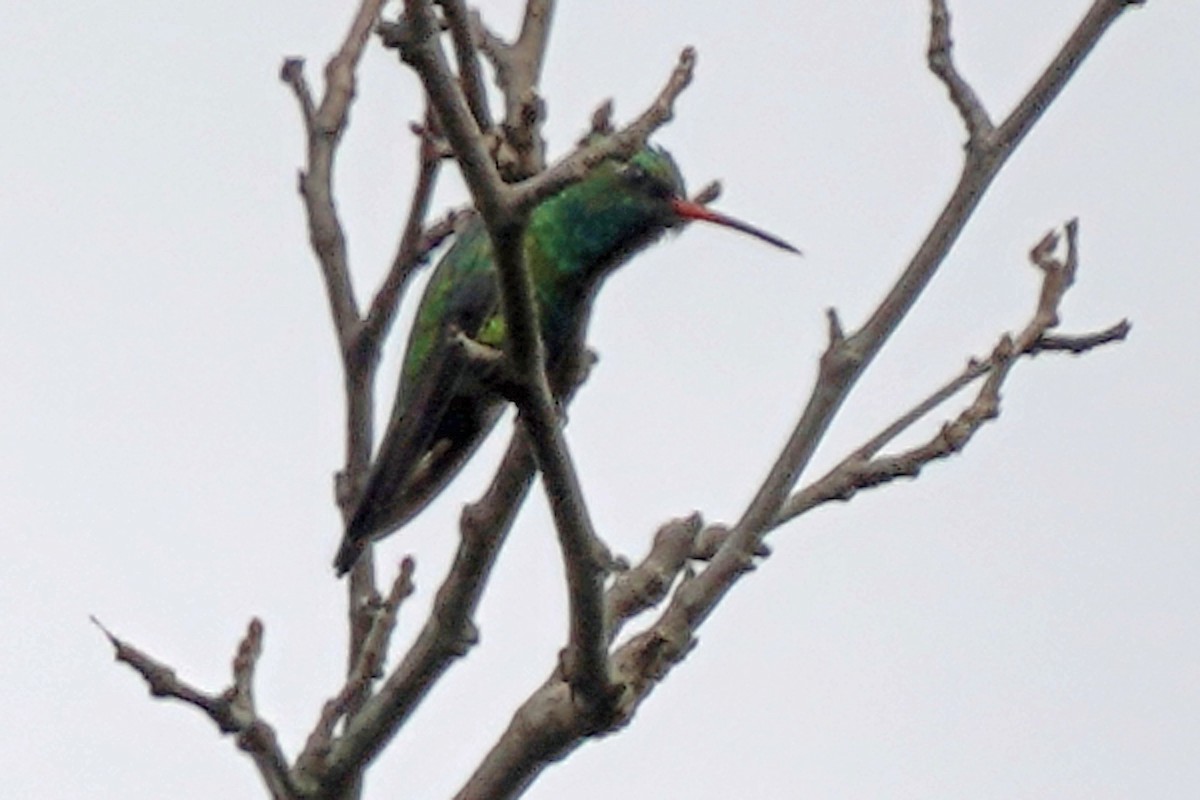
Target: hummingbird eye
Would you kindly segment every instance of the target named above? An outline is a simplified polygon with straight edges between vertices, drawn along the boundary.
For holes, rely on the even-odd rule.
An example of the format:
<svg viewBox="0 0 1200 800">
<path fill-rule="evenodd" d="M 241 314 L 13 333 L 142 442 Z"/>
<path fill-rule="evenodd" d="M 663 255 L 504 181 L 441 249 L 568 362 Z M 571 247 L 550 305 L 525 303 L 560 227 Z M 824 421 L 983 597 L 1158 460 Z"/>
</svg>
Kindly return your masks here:
<svg viewBox="0 0 1200 800">
<path fill-rule="evenodd" d="M 650 196 L 659 199 L 669 198 L 673 193 L 670 187 L 660 179 L 639 165 L 632 163 L 627 163 L 619 166 L 619 173 L 628 183 L 632 187 L 644 192 Z"/>
<path fill-rule="evenodd" d="M 632 185 L 640 185 L 646 182 L 650 177 L 644 168 L 634 163 L 625 163 L 619 165 L 617 169 L 619 175 Z"/>
</svg>

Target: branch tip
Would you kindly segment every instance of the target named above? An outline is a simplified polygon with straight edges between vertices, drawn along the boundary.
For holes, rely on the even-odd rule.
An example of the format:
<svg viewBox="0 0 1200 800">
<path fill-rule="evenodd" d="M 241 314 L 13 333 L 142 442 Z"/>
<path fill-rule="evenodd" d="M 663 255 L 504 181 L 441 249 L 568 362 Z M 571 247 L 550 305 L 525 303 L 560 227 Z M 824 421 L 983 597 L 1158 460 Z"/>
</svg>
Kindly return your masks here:
<svg viewBox="0 0 1200 800">
<path fill-rule="evenodd" d="M 613 122 L 614 102 L 612 98 L 606 98 L 597 108 L 593 113 L 590 124 L 590 134 L 595 135 L 607 135 L 613 132 Z M 586 141 L 586 138 L 579 143 L 582 144 Z"/>
<path fill-rule="evenodd" d="M 827 323 L 828 351 L 833 351 L 845 343 L 845 334 L 837 310 L 833 307 L 829 307 L 826 311 Z"/>
<path fill-rule="evenodd" d="M 280 70 L 280 80 L 286 83 L 292 83 L 302 79 L 305 59 L 301 57 L 287 57 L 284 60 Z"/>
</svg>

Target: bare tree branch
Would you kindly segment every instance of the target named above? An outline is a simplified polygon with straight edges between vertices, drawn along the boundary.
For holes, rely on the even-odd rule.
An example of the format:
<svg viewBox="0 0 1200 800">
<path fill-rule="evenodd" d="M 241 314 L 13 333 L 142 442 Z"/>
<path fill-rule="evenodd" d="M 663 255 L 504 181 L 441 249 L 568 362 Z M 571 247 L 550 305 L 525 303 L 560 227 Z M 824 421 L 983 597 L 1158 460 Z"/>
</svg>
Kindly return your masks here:
<svg viewBox="0 0 1200 800">
<path fill-rule="evenodd" d="M 360 349 L 368 349 L 376 358 L 383 339 L 389 330 L 399 306 L 399 301 L 417 268 L 433 249 L 453 233 L 461 212 L 453 211 L 427 229 L 424 225 L 440 168 L 442 156 L 433 137 L 422 135 L 418 153 L 418 173 L 405 226 L 397 251 L 387 275 L 375 296 L 365 320 L 358 345 Z M 432 125 L 431 115 L 427 112 L 424 130 L 428 130 Z"/>
<path fill-rule="evenodd" d="M 486 90 L 471 29 L 471 23 L 465 3 L 461 0 L 437 0 L 443 9 L 454 47 L 460 80 L 467 103 L 475 120 L 481 131 L 489 132 L 494 128 L 494 124 L 488 103 Z"/>
<path fill-rule="evenodd" d="M 347 264 L 344 232 L 338 217 L 332 194 L 332 164 L 336 144 L 342 133 L 342 125 L 326 131 L 319 127 L 322 121 L 328 121 L 328 115 L 319 116 L 304 74 L 304 60 L 299 58 L 290 58 L 285 61 L 280 74 L 281 79 L 292 87 L 299 103 L 308 138 L 308 169 L 300 172 L 298 187 L 308 212 L 310 243 L 320 263 L 336 331 L 344 351 L 353 337 L 358 317 L 357 306 Z"/>
<path fill-rule="evenodd" d="M 1131 329 L 1131 324 L 1124 319 L 1106 329 L 1091 334 L 1075 335 L 1044 335 L 1027 349 L 1030 355 L 1035 356 L 1043 352 L 1068 352 L 1074 354 L 1081 354 L 1102 345 L 1123 340 L 1127 337 Z"/>
<path fill-rule="evenodd" d="M 333 197 L 333 166 L 338 145 L 348 125 L 349 109 L 356 93 L 356 70 L 371 32 L 378 22 L 384 0 L 362 0 L 342 45 L 325 67 L 325 93 L 319 105 L 315 105 L 303 75 L 303 59 L 286 59 L 280 77 L 292 87 L 300 103 L 307 136 L 307 169 L 300 174 L 300 188 L 308 216 L 311 243 L 321 267 L 342 358 L 347 409 L 345 463 L 337 481 L 337 500 L 344 517 L 352 512 L 360 485 L 368 471 L 373 434 L 373 386 L 378 347 L 365 351 L 360 348 L 361 322 L 348 266 L 345 237 Z M 348 669 L 352 669 L 370 623 L 365 611 L 377 595 L 374 584 L 372 561 L 369 554 L 360 559 L 348 582 L 350 626 Z"/>
<path fill-rule="evenodd" d="M 928 442 L 893 456 L 875 457 L 880 450 L 932 410 L 978 379 L 998 373 L 1002 366 L 1021 356 L 1033 357 L 1042 352 L 1067 352 L 1079 354 L 1103 345 L 1123 340 L 1131 327 L 1126 320 L 1093 334 L 1071 337 L 1053 336 L 1028 329 L 1022 340 L 1030 343 L 1018 351 L 1011 337 L 1004 336 L 986 360 L 970 360 L 962 372 L 844 459 L 824 475 L 788 498 L 773 527 L 777 527 L 827 501 L 849 501 L 860 489 L 876 487 L 902 477 L 916 477 L 925 464 L 960 451 L 982 424 L 994 418 L 999 411 L 998 383 L 982 387 L 974 402 L 951 421 L 946 422 Z"/>
<path fill-rule="evenodd" d="M 696 556 L 697 541 L 703 525 L 701 516 L 696 512 L 687 517 L 673 520 L 663 525 L 655 535 L 651 550 L 638 565 L 619 574 L 605 593 L 605 616 L 607 620 L 607 640 L 609 644 L 615 639 L 625 622 L 662 601 L 690 559 Z"/>
<path fill-rule="evenodd" d="M 1047 234 L 1031 252 L 1031 260 L 1044 273 L 1039 299 L 1030 322 L 1015 336 L 1003 335 L 987 360 L 969 363 L 965 371 L 843 460 L 826 475 L 789 499 L 772 528 L 828 500 L 846 499 L 860 489 L 887 483 L 898 477 L 916 475 L 925 464 L 961 450 L 984 423 L 998 416 L 1002 384 L 1020 356 L 1033 356 L 1050 328 L 1058 324 L 1058 308 L 1073 280 L 1078 265 L 1077 226 L 1073 220 L 1065 226 L 1067 243 L 1065 259 L 1053 257 L 1060 240 L 1056 233 Z M 703 613 L 705 582 L 715 563 L 677 588 L 667 609 L 651 627 L 618 649 L 613 656 L 614 672 L 624 679 L 626 705 L 622 707 L 621 720 L 626 719 L 657 682 L 694 647 L 694 632 Z M 871 458 L 877 451 L 917 420 L 965 386 L 982 377 L 986 378 L 973 402 L 927 442 L 895 456 Z M 1096 346 L 1120 339 L 1129 328 L 1124 322 L 1089 337 L 1072 337 L 1071 342 L 1092 341 Z M 748 558 L 735 563 L 743 572 L 753 567 Z M 724 545 L 716 558 L 725 556 Z M 836 339 L 836 325 L 831 325 Z"/>
<path fill-rule="evenodd" d="M 688 46 L 681 51 L 678 62 L 661 91 L 649 107 L 630 124 L 606 137 L 577 150 L 539 174 L 513 186 L 516 196 L 514 203 L 520 208 L 531 208 L 546 198 L 583 179 L 592 168 L 609 158 L 628 158 L 641 149 L 652 133 L 674 118 L 674 102 L 692 81 L 696 60 L 696 51 Z"/>
<path fill-rule="evenodd" d="M 746 556 L 767 531 L 847 394 L 931 279 L 989 186 L 1022 137 L 1001 134 L 968 151 L 960 180 L 941 214 L 895 285 L 861 329 L 845 338 L 831 337 L 831 344 L 822 358 L 819 379 L 802 416 L 766 480 L 738 524 L 725 549 L 730 550 L 727 563 L 720 554 L 700 578 L 697 593 L 707 595 L 697 610 L 702 619 L 742 572 Z M 1034 87 L 1041 90 L 1030 93 L 1000 128 L 1008 129 L 1016 118 L 1027 129 L 1045 111 L 1046 103 L 1056 95 L 1111 22 L 1129 4 L 1110 0 L 1097 0 Z"/>
<path fill-rule="evenodd" d="M 621 691 L 613 714 L 599 730 L 595 719 L 579 713 L 568 684 L 550 679 L 534 692 L 515 714 L 512 722 L 460 792 L 457 798 L 515 798 L 548 764 L 567 755 L 588 736 L 624 725 L 653 688 L 695 645 L 694 632 L 740 576 L 751 570 L 764 536 L 777 522 L 788 494 L 851 387 L 919 296 L 1020 137 L 995 135 L 969 149 L 957 188 L 899 280 L 861 330 L 846 335 L 835 311 L 829 312 L 829 345 L 821 360 L 819 379 L 806 408 L 763 486 L 702 572 L 679 583 L 656 623 L 612 653 L 612 674 Z M 993 354 L 994 361 L 979 397 L 959 420 L 959 427 L 943 429 L 943 438 L 928 445 L 922 456 L 932 458 L 941 449 L 959 447 L 994 411 L 1000 386 L 1019 348 L 1034 348 L 1058 317 L 1045 315 L 1069 285 L 1074 268 L 1074 224 L 1068 225 L 1068 258 L 1061 265 L 1046 254 L 1052 247 L 1049 243 L 1035 253 L 1045 276 L 1035 319 L 1017 338 L 1015 348 L 1006 337 Z M 1051 100 L 1125 4 L 1098 0 L 1034 88 L 1044 87 L 1030 96 Z M 934 0 L 930 49 L 944 51 L 934 69 L 950 86 L 951 97 L 969 125 L 983 130 L 981 106 L 948 60 L 949 33 L 944 4 Z M 1004 125 L 1016 119 L 1036 120 L 1046 107 L 1020 106 Z"/>
<path fill-rule="evenodd" d="M 341 47 L 325 68 L 326 91 L 319 105 L 315 105 L 303 74 L 303 59 L 288 58 L 281 69 L 281 79 L 292 87 L 300 103 L 308 141 L 308 168 L 300 176 L 300 188 L 309 217 L 310 239 L 321 265 L 332 314 L 344 355 L 350 350 L 357 332 L 359 318 L 347 261 L 344 235 L 333 198 L 332 183 L 333 164 L 337 146 L 347 126 L 349 108 L 356 92 L 356 70 L 371 31 L 377 23 L 384 0 L 363 0 Z"/>
<path fill-rule="evenodd" d="M 349 110 L 356 93 L 357 69 L 372 30 L 378 24 L 384 0 L 362 0 L 341 46 L 325 67 L 325 95 L 315 108 L 303 76 L 303 62 L 299 59 L 286 60 L 280 76 L 292 86 L 301 104 L 307 137 L 307 170 L 301 173 L 300 188 L 308 215 L 312 247 L 320 263 L 339 344 L 346 401 L 346 460 L 335 484 L 338 505 L 346 519 L 353 511 L 369 468 L 373 434 L 373 387 L 381 340 L 390 323 L 408 272 L 420 257 L 412 243 L 417 237 L 407 231 L 401 247 L 404 267 L 393 267 L 371 310 L 368 328 L 360 317 L 348 266 L 345 237 L 333 198 L 333 168 L 337 148 L 348 125 Z M 352 675 L 361 658 L 372 623 L 372 609 L 378 602 L 371 551 L 369 547 L 353 568 L 347 584 L 348 642 L 347 673 Z M 426 169 L 425 181 L 418 181 L 412 208 L 420 216 L 410 217 L 409 228 L 421 229 L 437 166 Z M 369 686 L 360 686 L 346 701 L 346 712 L 353 713 L 366 699 Z M 347 796 L 356 797 L 360 792 L 356 785 L 347 791 Z"/>
<path fill-rule="evenodd" d="M 1093 4 L 1051 62 L 1010 114 L 998 127 L 990 144 L 991 149 L 1005 154 L 1001 162 L 1006 158 L 1032 128 L 1074 74 L 1082 62 L 1100 40 L 1111 24 L 1128 8 L 1144 5 L 1145 0 L 1094 0 Z"/>
<path fill-rule="evenodd" d="M 438 590 L 431 613 L 412 647 L 377 692 L 349 719 L 344 734 L 333 743 L 320 781 L 329 788 L 343 785 L 374 757 L 401 727 L 453 661 L 464 655 L 478 639 L 472 618 L 503 541 L 532 482 L 534 462 L 524 435 L 517 431 L 485 496 L 464 510 L 460 524 L 461 542 L 451 568 Z"/>
<path fill-rule="evenodd" d="M 341 691 L 324 705 L 319 719 L 296 762 L 295 774 L 305 777 L 297 783 L 308 783 L 320 776 L 334 739 L 335 728 L 342 719 L 352 713 L 354 702 L 369 691 L 371 683 L 380 676 L 391 636 L 395 630 L 400 604 L 416 590 L 412 579 L 416 563 L 410 558 L 405 558 L 387 598 L 375 610 L 375 616 L 356 663 Z"/>
<path fill-rule="evenodd" d="M 620 570 L 605 593 L 605 614 L 608 626 L 608 641 L 610 646 L 628 621 L 661 603 L 667 596 L 678 578 L 687 574 L 688 563 L 711 560 L 731 531 L 723 525 L 704 525 L 699 513 L 694 511 L 691 515 L 669 521 L 658 530 L 654 537 L 651 550 L 636 566 Z M 764 545 L 754 555 L 758 557 L 769 556 L 769 549 Z"/>
<path fill-rule="evenodd" d="M 990 136 L 994 128 L 986 110 L 972 88 L 960 75 L 952 59 L 953 44 L 950 33 L 950 16 L 945 0 L 931 0 L 930 38 L 927 57 L 929 69 L 945 84 L 952 102 L 962 118 L 968 132 L 968 149 L 976 149 Z"/>
<path fill-rule="evenodd" d="M 273 728 L 258 716 L 253 699 L 253 685 L 254 671 L 261 652 L 263 625 L 258 619 L 252 619 L 235 655 L 232 667 L 233 678 L 231 686 L 219 694 L 206 693 L 179 678 L 174 670 L 115 636 L 93 616 L 92 621 L 104 634 L 114 649 L 116 660 L 128 665 L 140 674 L 154 697 L 174 698 L 200 709 L 214 722 L 222 733 L 234 735 L 238 747 L 250 755 L 274 800 L 293 800 L 300 796 L 290 777 L 286 760 L 279 745 Z"/>
<path fill-rule="evenodd" d="M 526 700 L 516 712 L 511 723 L 460 791 L 454 796 L 454 800 L 504 800 L 520 796 L 523 792 L 549 763 L 564 757 L 583 742 L 586 731 L 572 701 L 570 687 L 563 681 L 550 681 L 543 685 Z"/>
<path fill-rule="evenodd" d="M 452 146 L 477 208 L 485 219 L 512 225 L 506 194 L 507 189 L 484 143 L 484 134 L 472 114 L 461 86 L 452 72 L 438 37 L 438 21 L 433 13 L 431 0 L 406 0 L 403 21 L 380 24 L 381 39 L 386 46 L 398 49 L 402 58 L 413 67 L 422 81 L 442 132 Z"/>
<path fill-rule="evenodd" d="M 544 369 L 544 346 L 538 333 L 531 280 L 525 267 L 522 243 L 528 210 L 515 208 L 491 158 L 485 152 L 478 127 L 469 115 L 459 87 L 449 77 L 445 57 L 437 40 L 429 3 L 413 0 L 406 4 L 409 38 L 401 46 L 401 54 L 421 76 L 442 127 L 460 159 L 465 176 L 488 229 L 497 266 L 506 330 L 506 353 L 522 390 L 518 400 L 520 418 L 529 434 L 538 465 L 542 471 L 566 564 L 571 609 L 571 644 L 568 657 L 580 700 L 598 709 L 606 705 L 611 691 L 607 670 L 601 597 L 607 564 L 606 550 L 597 538 L 582 497 L 582 490 L 561 433 L 561 421 Z"/>
<path fill-rule="evenodd" d="M 612 731 L 629 720 L 628 700 L 632 697 L 627 687 L 621 701 L 620 716 L 600 722 L 584 713 L 574 701 L 561 664 L 516 712 L 508 728 L 467 783 L 455 796 L 456 800 L 487 800 L 516 797 L 533 781 L 544 767 L 569 753 L 590 735 Z M 686 565 L 690 559 L 707 559 L 720 545 L 729 531 L 716 526 L 703 527 L 698 513 L 665 523 L 656 534 L 651 550 L 638 565 L 618 575 L 606 594 L 606 612 L 610 622 L 609 641 L 615 638 L 626 621 L 661 602 L 681 575 L 687 580 Z M 623 675 L 618 663 L 617 675 Z"/>
<path fill-rule="evenodd" d="M 490 60 L 496 73 L 497 83 L 504 97 L 506 110 L 503 126 L 505 145 L 497 155 L 502 174 L 509 180 L 527 178 L 540 172 L 545 167 L 545 145 L 539 129 L 545 117 L 544 104 L 537 89 L 546 53 L 555 3 L 551 0 L 528 0 L 521 31 L 516 41 L 509 45 L 485 26 L 478 12 L 473 13 L 470 23 L 479 48 Z"/>
</svg>

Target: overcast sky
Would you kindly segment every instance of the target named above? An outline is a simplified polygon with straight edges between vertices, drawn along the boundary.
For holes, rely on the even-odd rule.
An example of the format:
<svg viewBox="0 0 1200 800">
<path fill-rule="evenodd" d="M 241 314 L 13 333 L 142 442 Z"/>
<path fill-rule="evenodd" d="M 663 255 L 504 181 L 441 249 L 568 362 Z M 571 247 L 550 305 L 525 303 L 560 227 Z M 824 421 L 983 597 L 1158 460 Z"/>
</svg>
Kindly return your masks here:
<svg viewBox="0 0 1200 800">
<path fill-rule="evenodd" d="M 938 277 L 837 419 L 813 469 L 831 464 L 1029 317 L 1039 284 L 1025 253 L 1050 228 L 1079 216 L 1083 264 L 1064 308 L 1063 330 L 1086 331 L 1131 318 L 1130 341 L 1081 358 L 1047 357 L 1019 366 L 1004 394 L 1003 413 L 960 455 L 908 481 L 814 513 L 773 535 L 774 556 L 738 586 L 704 628 L 696 650 L 619 735 L 590 744 L 544 774 L 528 798 L 1185 798 L 1200 787 L 1200 550 L 1196 343 L 1200 240 L 1200 3 L 1154 0 L 1119 21 L 1001 175 Z M 252 763 L 193 709 L 149 699 L 139 677 L 115 663 L 89 613 L 209 690 L 226 686 L 234 647 L 252 614 L 267 625 L 257 700 L 292 756 L 341 678 L 344 595 L 329 566 L 340 534 L 330 481 L 342 455 L 342 394 L 332 333 L 295 186 L 304 146 L 294 99 L 276 77 L 283 56 L 306 55 L 312 82 L 349 23 L 353 3 L 127 1 L 100 6 L 11 2 L 0 5 L 0 187 L 0 517 L 7 557 L 0 561 L 0 679 L 5 707 L 0 743 L 6 797 L 65 798 L 263 798 Z M 639 257 L 604 288 L 590 336 L 602 359 L 573 407 L 568 431 L 597 527 L 617 551 L 638 557 L 661 521 L 699 508 L 710 520 L 736 520 L 791 426 L 812 383 L 829 305 L 854 327 L 886 291 L 947 197 L 960 167 L 963 130 L 940 85 L 925 70 L 927 5 L 921 1 L 562 3 L 544 81 L 552 152 L 568 149 L 601 99 L 615 97 L 620 120 L 638 113 L 659 88 L 684 44 L 699 48 L 698 76 L 657 141 L 672 150 L 693 187 L 722 178 L 720 207 L 787 237 L 807 252 L 801 261 L 731 233 L 694 227 Z M 484 642 L 451 672 L 370 774 L 367 797 L 441 798 L 452 794 L 553 663 L 565 631 L 562 566 L 540 495 L 524 509 L 477 617 Z M 337 177 L 357 285 L 373 288 L 397 240 L 415 161 L 407 122 L 421 113 L 416 83 L 388 52 L 371 49 Z M 1089 3 L 1080 0 L 952 3 L 960 66 L 997 118 L 1022 94 Z M 456 511 L 481 491 L 506 436 L 498 434 L 423 520 L 380 548 L 384 563 L 415 554 L 419 594 L 402 612 L 401 637 L 412 637 L 454 547 Z M 520 3 L 484 3 L 493 26 L 511 32 Z M 446 181 L 440 204 L 463 197 L 457 181 Z M 380 389 L 391 392 L 397 349 Z"/>
</svg>

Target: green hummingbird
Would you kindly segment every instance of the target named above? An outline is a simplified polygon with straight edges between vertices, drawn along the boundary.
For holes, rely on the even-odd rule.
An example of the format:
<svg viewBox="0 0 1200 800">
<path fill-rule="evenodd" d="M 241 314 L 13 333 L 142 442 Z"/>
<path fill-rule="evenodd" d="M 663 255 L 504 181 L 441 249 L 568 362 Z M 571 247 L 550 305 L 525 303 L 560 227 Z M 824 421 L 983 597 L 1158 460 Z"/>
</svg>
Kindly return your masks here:
<svg viewBox="0 0 1200 800">
<path fill-rule="evenodd" d="M 505 398 L 452 339 L 459 332 L 480 343 L 498 349 L 504 348 L 505 326 L 490 238 L 477 215 L 468 223 L 434 269 L 420 303 L 402 364 L 398 392 L 388 426 L 334 562 L 339 576 L 348 572 L 368 542 L 397 530 L 419 513 L 453 478 L 485 438 L 505 408 Z M 649 145 L 627 160 L 610 159 L 600 163 L 583 179 L 540 203 L 531 213 L 524 236 L 524 255 L 532 281 L 551 390 L 560 397 L 569 390 L 577 357 L 583 352 L 586 326 L 596 291 L 605 278 L 632 256 L 683 222 L 698 220 L 733 228 L 789 251 L 800 253 L 794 246 L 755 227 L 686 199 L 683 178 L 670 154 Z"/>
</svg>

